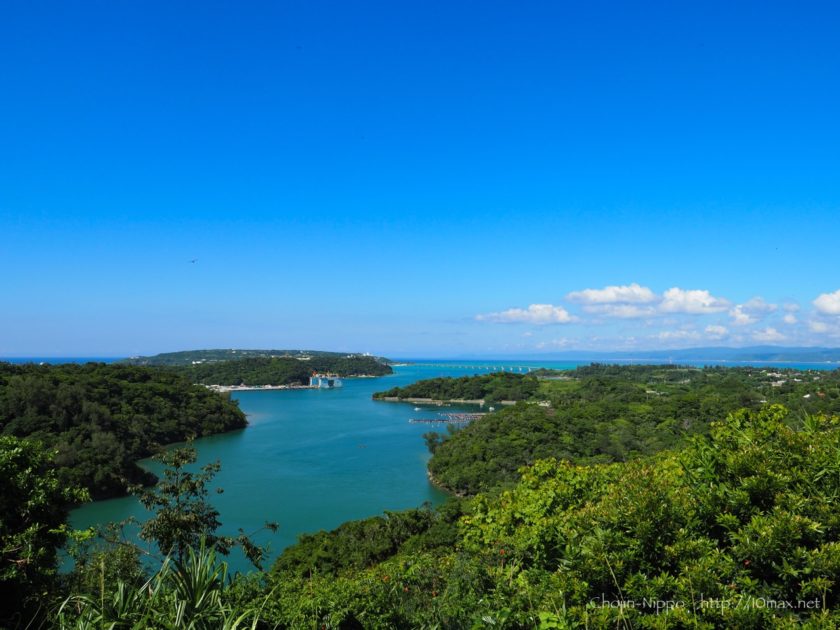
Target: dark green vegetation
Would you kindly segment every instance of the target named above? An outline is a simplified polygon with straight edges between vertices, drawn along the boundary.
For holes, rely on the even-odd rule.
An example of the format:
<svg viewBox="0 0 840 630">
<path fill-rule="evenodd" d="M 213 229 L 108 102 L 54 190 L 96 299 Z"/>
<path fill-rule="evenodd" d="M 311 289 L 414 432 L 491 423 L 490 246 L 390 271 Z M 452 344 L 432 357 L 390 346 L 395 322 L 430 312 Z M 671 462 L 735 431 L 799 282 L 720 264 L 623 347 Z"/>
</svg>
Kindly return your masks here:
<svg viewBox="0 0 840 630">
<path fill-rule="evenodd" d="M 235 578 L 229 585 L 219 578 L 225 570 L 208 552 L 188 550 L 185 562 L 169 563 L 142 588 L 118 582 L 106 590 L 106 599 L 80 592 L 64 609 L 58 625 L 63 628 L 83 628 L 83 621 L 143 621 L 146 627 L 171 627 L 178 602 L 197 601 L 198 605 L 187 608 L 187 621 L 200 620 L 194 627 L 239 627 L 256 622 L 270 628 L 546 628 L 837 628 L 840 620 L 840 516 L 835 504 L 840 492 L 840 418 L 794 415 L 779 405 L 741 411 L 711 425 L 708 434 L 692 436 L 681 448 L 627 462 L 584 466 L 550 459 L 537 461 L 511 490 L 479 496 L 451 507 L 457 519 L 421 509 L 343 525 L 335 531 L 308 536 L 284 553 L 270 573 Z"/>
<path fill-rule="evenodd" d="M 130 629 L 135 630 L 172 630 L 186 628 L 193 630 L 233 630 L 271 627 L 261 622 L 261 605 L 239 602 L 236 597 L 237 583 L 231 582 L 226 563 L 219 560 L 216 550 L 202 546 L 196 549 L 188 548 L 184 560 L 165 559 L 158 570 L 148 579 L 144 576 L 140 583 L 127 582 L 118 578 L 113 582 L 102 579 L 99 584 L 108 588 L 93 589 L 89 592 L 76 592 L 61 602 L 49 619 L 50 626 L 64 630 Z"/>
<path fill-rule="evenodd" d="M 338 576 L 349 570 L 366 569 L 399 553 L 408 554 L 451 548 L 458 540 L 457 522 L 462 515 L 463 502 L 454 498 L 434 510 L 427 505 L 421 508 L 396 512 L 388 512 L 384 515 L 345 523 L 330 532 L 320 532 L 301 536 L 297 544 L 285 550 L 275 563 L 271 573 L 276 577 L 288 576 L 305 577 L 313 575 L 327 575 Z"/>
<path fill-rule="evenodd" d="M 247 386 L 282 385 L 307 385 L 312 372 L 336 374 L 343 377 L 362 376 L 379 376 L 392 373 L 392 367 L 372 357 L 356 355 L 336 355 L 334 356 L 314 356 L 307 360 L 281 357 L 263 357 L 214 362 L 207 362 L 168 368 L 187 377 L 194 382 L 208 385 Z"/>
<path fill-rule="evenodd" d="M 472 498 L 458 524 L 456 542 L 398 550 L 391 557 L 371 563 L 381 553 L 356 553 L 357 544 L 371 547 L 364 534 L 389 531 L 383 523 L 366 521 L 302 541 L 301 547 L 287 550 L 262 583 L 251 583 L 236 594 L 241 605 L 262 606 L 261 618 L 282 628 L 800 628 L 835 628 L 840 621 L 840 521 L 835 501 L 840 492 L 840 421 L 836 418 L 794 415 L 778 405 L 755 411 L 742 410 L 711 426 L 707 435 L 694 435 L 681 448 L 628 462 L 582 466 L 549 458 L 525 470 L 520 482 L 508 491 Z M 307 561 L 307 554 L 329 554 L 329 560 Z"/>
<path fill-rule="evenodd" d="M 156 366 L 184 366 L 191 365 L 196 362 L 214 362 L 236 360 L 247 358 L 291 358 L 307 360 L 312 358 L 327 359 L 345 358 L 352 356 L 364 357 L 370 355 L 350 355 L 343 353 L 303 350 L 260 350 L 238 349 L 211 349 L 207 350 L 197 350 L 163 353 L 152 356 L 133 357 L 122 361 L 122 363 L 133 365 Z M 387 359 L 380 357 L 369 357 L 381 363 L 389 364 Z"/>
<path fill-rule="evenodd" d="M 592 365 L 565 372 L 540 371 L 528 376 L 502 374 L 491 377 L 502 383 L 518 381 L 524 385 L 518 389 L 506 385 L 507 390 L 531 392 L 516 406 L 491 414 L 456 432 L 447 434 L 431 433 L 426 436 L 433 455 L 428 467 L 437 483 L 460 494 L 472 494 L 518 480 L 518 468 L 549 457 L 584 463 L 603 463 L 628 460 L 679 445 L 687 436 L 706 433 L 710 422 L 740 408 L 755 409 L 766 403 L 781 403 L 797 413 L 840 412 L 840 372 L 783 370 L 744 368 L 691 368 L 675 366 L 638 366 Z M 488 375 L 465 379 L 437 379 L 416 383 L 411 387 L 431 395 L 447 396 L 454 386 L 460 391 L 473 387 L 486 387 Z"/>
<path fill-rule="evenodd" d="M 530 400 L 537 392 L 540 385 L 536 377 L 501 372 L 478 376 L 455 378 L 439 378 L 424 380 L 402 387 L 396 387 L 387 391 L 375 393 L 373 399 L 397 398 L 402 399 L 428 399 L 440 401 L 453 400 L 483 400 L 487 403 L 506 401 Z"/>
<path fill-rule="evenodd" d="M 149 535 L 172 554 L 151 577 L 145 574 L 136 554 L 121 544 L 95 552 L 67 580 L 54 580 L 51 561 L 62 532 L 61 514 L 41 511 L 36 520 L 59 537 L 42 539 L 37 592 L 10 572 L 25 601 L 40 597 L 47 625 L 63 628 L 138 627 L 149 628 L 546 628 L 837 628 L 840 621 L 840 418 L 815 412 L 838 401 L 838 374 L 821 373 L 703 370 L 663 367 L 629 369 L 594 366 L 578 371 L 572 380 L 538 381 L 538 392 L 526 402 L 475 422 L 474 427 L 496 418 L 528 417 L 519 434 L 544 431 L 541 418 L 551 421 L 563 401 L 585 410 L 602 399 L 618 425 L 630 408 L 638 411 L 637 391 L 672 403 L 647 413 L 670 410 L 681 432 L 670 447 L 655 452 L 598 453 L 575 462 L 551 457 L 535 460 L 510 481 L 504 478 L 473 498 L 455 499 L 438 509 L 423 508 L 347 523 L 335 530 L 301 537 L 300 543 L 284 551 L 270 571 L 226 579 L 225 566 L 214 554 L 225 549 L 214 533 L 218 523 L 206 492 L 213 468 L 188 474 L 189 456 L 172 461 L 150 504 L 160 518 Z M 0 460 L 13 476 L 37 459 L 37 482 L 17 483 L 2 513 L 19 514 L 58 490 L 45 453 L 28 444 L 22 460 L 16 453 L 21 440 L 0 440 Z M 13 549 L 21 528 L 3 522 L 0 548 Z M 732 403 L 745 408 L 713 418 L 702 416 Z M 799 405 L 794 409 L 760 402 L 770 397 Z M 15 569 L 4 554 L 4 570 Z M 606 415 L 600 429 L 611 429 Z"/>
<path fill-rule="evenodd" d="M 60 482 L 47 451 L 38 443 L 9 436 L 0 436 L 0 594 L 0 628 L 5 621 L 24 624 L 39 610 L 39 596 L 50 588 L 56 577 L 56 552 L 66 539 L 67 504 L 86 498 L 84 492 L 68 488 Z"/>
<path fill-rule="evenodd" d="M 136 461 L 152 454 L 165 444 L 246 427 L 246 419 L 236 404 L 225 397 L 193 384 L 183 376 L 158 369 L 120 365 L 91 363 L 83 365 L 15 365 L 0 363 L 0 434 L 36 439 L 57 452 L 54 459 L 57 477 L 63 486 L 86 488 L 95 499 L 124 494 L 129 484 L 153 482 L 154 477 L 136 465 Z"/>
</svg>

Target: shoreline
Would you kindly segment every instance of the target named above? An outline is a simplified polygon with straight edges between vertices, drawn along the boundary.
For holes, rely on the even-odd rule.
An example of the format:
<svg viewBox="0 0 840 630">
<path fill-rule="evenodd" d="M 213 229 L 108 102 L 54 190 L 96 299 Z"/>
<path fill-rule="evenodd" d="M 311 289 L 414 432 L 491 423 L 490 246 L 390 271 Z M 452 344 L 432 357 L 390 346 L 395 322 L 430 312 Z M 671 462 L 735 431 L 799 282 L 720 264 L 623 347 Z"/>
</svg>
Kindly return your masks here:
<svg viewBox="0 0 840 630">
<path fill-rule="evenodd" d="M 258 386 L 236 385 L 226 386 L 228 385 L 205 385 L 203 386 L 215 392 L 226 393 L 238 391 L 259 391 L 284 390 L 318 389 L 318 386 L 302 385 L 270 385 Z"/>
<path fill-rule="evenodd" d="M 465 493 L 454 490 L 444 485 L 438 480 L 434 476 L 427 466 L 426 470 L 428 481 L 429 479 L 430 484 L 438 490 L 446 494 L 460 498 L 466 498 L 468 495 Z"/>
<path fill-rule="evenodd" d="M 213 391 L 221 393 L 225 393 L 237 391 L 258 391 L 289 390 L 324 389 L 314 385 L 258 385 L 254 386 L 248 385 L 235 385 L 205 384 L 199 384 Z M 341 376 L 337 377 L 342 380 L 364 378 L 380 378 L 387 375 L 383 375 L 359 374 L 360 375 Z"/>
<path fill-rule="evenodd" d="M 484 399 L 449 399 L 441 400 L 428 398 L 408 397 L 404 398 L 394 397 L 374 397 L 371 399 L 375 401 L 394 402 L 400 402 L 414 404 L 422 404 L 434 406 L 439 406 L 455 404 L 473 405 L 484 406 L 486 403 Z M 504 400 L 496 403 L 505 406 L 511 406 L 520 401 Z"/>
</svg>

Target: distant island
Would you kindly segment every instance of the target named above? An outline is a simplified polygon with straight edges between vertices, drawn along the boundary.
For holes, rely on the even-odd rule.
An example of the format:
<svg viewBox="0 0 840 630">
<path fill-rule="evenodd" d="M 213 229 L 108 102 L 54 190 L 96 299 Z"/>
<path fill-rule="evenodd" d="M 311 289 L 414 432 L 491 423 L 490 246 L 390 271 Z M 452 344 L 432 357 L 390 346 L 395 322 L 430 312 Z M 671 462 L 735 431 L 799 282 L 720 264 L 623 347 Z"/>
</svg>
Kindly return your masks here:
<svg viewBox="0 0 840 630">
<path fill-rule="evenodd" d="M 136 357 L 125 360 L 124 364 L 162 368 L 175 372 L 198 384 L 228 388 L 304 387 L 308 385 L 310 377 L 314 374 L 327 374 L 338 377 L 369 377 L 384 376 L 393 372 L 388 359 L 367 354 L 352 354 L 332 352 L 297 350 L 265 350 L 218 349 L 214 350 L 195 350 L 160 354 L 148 357 Z"/>
<path fill-rule="evenodd" d="M 383 357 L 379 357 L 364 353 L 345 353 L 328 351 L 302 350 L 220 349 L 203 349 L 161 353 L 150 356 L 136 356 L 119 361 L 124 364 L 146 366 L 183 366 L 204 363 L 238 360 L 249 358 L 290 358 L 305 361 L 316 359 L 368 358 L 385 365 L 389 365 L 393 362 Z"/>
<path fill-rule="evenodd" d="M 312 373 L 329 374 L 339 377 L 370 377 L 387 375 L 393 372 L 392 367 L 372 357 L 355 355 L 343 356 L 314 356 L 305 360 L 299 358 L 281 357 L 257 357 L 234 360 L 200 363 L 166 368 L 185 376 L 197 384 L 236 387 L 257 387 L 306 386 Z"/>
</svg>

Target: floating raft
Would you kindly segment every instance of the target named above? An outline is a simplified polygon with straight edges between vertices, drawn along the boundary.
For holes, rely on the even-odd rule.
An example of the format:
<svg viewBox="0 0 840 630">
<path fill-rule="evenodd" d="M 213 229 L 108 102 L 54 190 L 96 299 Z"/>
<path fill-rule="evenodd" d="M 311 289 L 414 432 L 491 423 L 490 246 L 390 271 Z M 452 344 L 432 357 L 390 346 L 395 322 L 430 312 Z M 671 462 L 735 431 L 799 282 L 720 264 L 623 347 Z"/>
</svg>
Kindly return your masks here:
<svg viewBox="0 0 840 630">
<path fill-rule="evenodd" d="M 411 418 L 408 423 L 433 424 L 466 424 L 483 417 L 486 413 L 440 413 L 434 418 Z"/>
</svg>

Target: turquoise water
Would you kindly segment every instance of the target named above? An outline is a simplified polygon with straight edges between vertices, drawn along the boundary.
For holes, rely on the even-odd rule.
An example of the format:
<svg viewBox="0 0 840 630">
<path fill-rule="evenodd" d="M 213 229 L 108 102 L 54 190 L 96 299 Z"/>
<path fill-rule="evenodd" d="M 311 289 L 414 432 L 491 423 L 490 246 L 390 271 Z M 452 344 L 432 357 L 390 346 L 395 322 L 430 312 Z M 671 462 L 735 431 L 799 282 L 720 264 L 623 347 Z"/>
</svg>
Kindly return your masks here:
<svg viewBox="0 0 840 630">
<path fill-rule="evenodd" d="M 200 464 L 219 460 L 223 466 L 215 481 L 224 491 L 222 495 L 210 494 L 210 499 L 220 512 L 224 534 L 235 534 L 239 528 L 250 534 L 267 521 L 277 521 L 281 528 L 275 535 L 263 531 L 255 538 L 262 543 L 270 543 L 274 554 L 296 541 L 301 533 L 333 528 L 345 521 L 418 506 L 428 501 L 436 505 L 446 497 L 428 482 L 425 467 L 429 456 L 421 434 L 442 428 L 407 422 L 412 417 L 430 417 L 438 410 L 417 411 L 408 403 L 372 402 L 371 393 L 435 376 L 461 376 L 493 370 L 542 366 L 563 369 L 574 368 L 577 362 L 460 362 L 455 361 L 397 366 L 393 375 L 378 378 L 346 379 L 342 389 L 237 392 L 234 396 L 249 419 L 249 428 L 195 441 Z M 142 519 L 146 514 L 135 498 L 129 497 L 88 504 L 72 512 L 71 523 L 78 528 L 122 520 L 130 516 Z M 231 568 L 243 571 L 251 567 L 240 555 L 231 555 Z M 469 410 L 464 407 L 451 407 L 448 411 Z M 786 367 L 817 367 L 804 365 Z"/>
<path fill-rule="evenodd" d="M 503 363 L 479 363 L 464 367 L 445 364 L 397 366 L 393 375 L 378 378 L 344 379 L 344 388 L 329 390 L 247 391 L 234 394 L 249 420 L 249 428 L 195 441 L 200 463 L 219 460 L 223 466 L 215 481 L 224 491 L 222 495 L 211 494 L 210 500 L 220 512 L 223 533 L 234 534 L 240 528 L 249 533 L 259 529 L 265 521 L 277 521 L 281 529 L 274 535 L 262 531 L 257 540 L 270 543 L 275 554 L 295 541 L 301 533 L 333 528 L 345 521 L 380 514 L 385 510 L 399 510 L 442 501 L 446 496 L 427 481 L 425 467 L 429 456 L 421 434 L 443 427 L 408 423 L 410 417 L 432 417 L 438 409 L 420 412 L 407 403 L 373 402 L 372 393 L 421 379 L 448 375 L 461 376 L 500 367 Z M 72 512 L 72 525 L 80 528 L 134 516 L 140 520 L 146 515 L 141 505 L 132 497 L 90 503 Z M 230 558 L 233 569 L 247 570 L 249 566 L 243 558 L 234 554 Z M 469 410 L 465 407 L 452 407 L 446 411 Z M 557 367 L 573 367 L 568 362 Z"/>
</svg>

